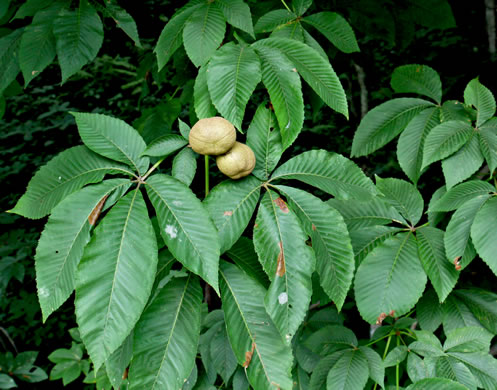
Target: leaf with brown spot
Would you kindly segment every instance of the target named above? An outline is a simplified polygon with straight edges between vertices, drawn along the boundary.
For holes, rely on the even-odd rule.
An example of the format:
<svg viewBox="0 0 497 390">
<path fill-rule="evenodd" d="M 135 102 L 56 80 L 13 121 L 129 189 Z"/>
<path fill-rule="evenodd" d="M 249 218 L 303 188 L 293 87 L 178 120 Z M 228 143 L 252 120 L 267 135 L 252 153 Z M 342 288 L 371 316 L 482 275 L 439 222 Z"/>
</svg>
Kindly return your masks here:
<svg viewBox="0 0 497 390">
<path fill-rule="evenodd" d="M 282 277 L 283 277 L 286 271 L 285 263 L 285 259 L 283 247 L 283 244 L 280 240 L 279 244 L 280 250 L 277 261 L 277 270 L 276 272 L 277 276 Z"/>
<path fill-rule="evenodd" d="M 256 345 L 255 342 L 252 342 L 252 347 L 250 351 L 245 352 L 245 361 L 242 366 L 247 369 L 251 361 L 255 348 Z"/>
<path fill-rule="evenodd" d="M 94 226 L 100 215 L 103 207 L 109 195 L 105 195 L 99 202 L 95 207 L 89 216 L 88 219 L 90 226 Z"/>
<path fill-rule="evenodd" d="M 312 223 L 312 230 L 315 231 L 316 231 L 316 227 L 314 223 Z"/>
<path fill-rule="evenodd" d="M 226 216 L 231 216 L 233 215 L 233 211 L 225 211 L 223 215 Z"/>
<path fill-rule="evenodd" d="M 283 213 L 288 213 L 289 211 L 288 207 L 285 201 L 280 197 L 279 197 L 275 199 L 274 202 L 280 209 Z"/>
</svg>

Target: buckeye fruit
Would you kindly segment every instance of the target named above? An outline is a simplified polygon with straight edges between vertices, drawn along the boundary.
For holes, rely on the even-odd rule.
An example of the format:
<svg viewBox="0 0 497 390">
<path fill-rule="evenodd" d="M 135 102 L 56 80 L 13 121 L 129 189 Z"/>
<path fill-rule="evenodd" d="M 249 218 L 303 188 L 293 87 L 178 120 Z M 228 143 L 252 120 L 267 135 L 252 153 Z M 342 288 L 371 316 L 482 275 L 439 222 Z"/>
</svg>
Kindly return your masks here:
<svg viewBox="0 0 497 390">
<path fill-rule="evenodd" d="M 216 158 L 216 163 L 220 171 L 232 179 L 237 179 L 249 175 L 253 170 L 255 166 L 255 155 L 250 147 L 240 142 L 235 142 L 234 146 L 225 154 L 221 155 Z"/>
<path fill-rule="evenodd" d="M 189 142 L 192 149 L 199 154 L 208 155 L 220 155 L 229 151 L 235 143 L 236 139 L 236 131 L 233 125 L 227 120 L 221 117 L 212 117 L 199 120 L 191 129 L 189 136 Z"/>
</svg>

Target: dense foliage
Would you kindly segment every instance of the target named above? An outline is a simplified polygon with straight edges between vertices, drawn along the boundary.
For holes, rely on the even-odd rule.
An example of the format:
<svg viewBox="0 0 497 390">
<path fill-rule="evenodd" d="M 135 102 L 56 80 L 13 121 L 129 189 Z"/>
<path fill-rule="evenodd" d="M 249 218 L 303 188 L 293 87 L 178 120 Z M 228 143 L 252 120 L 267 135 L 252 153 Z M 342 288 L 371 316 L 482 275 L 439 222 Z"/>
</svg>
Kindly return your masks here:
<svg viewBox="0 0 497 390">
<path fill-rule="evenodd" d="M 309 0 L 282 1 L 194 0 L 180 6 L 153 0 L 129 6 L 112 1 L 27 0 L 2 2 L 0 15 L 0 114 L 4 119 L 1 179 L 12 190 L 3 199 L 10 209 L 0 217 L 10 230 L 3 234 L 0 285 L 0 388 L 43 386 L 46 379 L 74 388 L 123 389 L 378 389 L 497 389 L 497 366 L 492 341 L 497 333 L 497 256 L 497 106 L 484 70 L 461 67 L 455 77 L 438 53 L 442 48 L 459 53 L 483 49 L 460 35 L 458 11 L 443 0 L 313 2 Z M 199 120 L 217 115 L 228 119 L 257 157 L 253 174 L 238 180 L 225 179 L 208 155 L 201 158 L 188 146 L 190 128 Z M 491 47 L 485 63 L 495 64 Z M 430 53 L 421 62 L 419 50 Z M 397 149 L 388 149 L 398 136 Z"/>
</svg>

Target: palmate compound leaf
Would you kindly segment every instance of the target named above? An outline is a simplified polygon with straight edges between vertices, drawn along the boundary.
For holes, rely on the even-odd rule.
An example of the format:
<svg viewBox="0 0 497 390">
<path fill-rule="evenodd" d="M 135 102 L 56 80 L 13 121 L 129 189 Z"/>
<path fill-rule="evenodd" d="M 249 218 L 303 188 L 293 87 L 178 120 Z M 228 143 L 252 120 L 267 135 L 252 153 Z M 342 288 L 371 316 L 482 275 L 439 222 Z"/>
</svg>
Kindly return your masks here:
<svg viewBox="0 0 497 390">
<path fill-rule="evenodd" d="M 352 146 L 351 156 L 355 157 L 367 155 L 375 151 L 389 142 L 405 129 L 409 122 L 421 112 L 425 109 L 435 106 L 434 104 L 426 100 L 414 98 L 396 98 L 382 104 L 374 108 L 365 115 L 355 133 Z"/>
<path fill-rule="evenodd" d="M 267 180 L 279 161 L 283 152 L 283 148 L 280 131 L 276 122 L 275 116 L 270 109 L 266 108 L 262 104 L 258 107 L 247 132 L 247 144 L 254 152 L 256 159 L 256 164 L 252 174 L 261 180 Z"/>
<path fill-rule="evenodd" d="M 303 153 L 292 158 L 277 168 L 271 177 L 271 181 L 278 179 L 296 179 L 320 189 L 340 199 L 350 199 L 367 200 L 372 198 L 376 193 L 376 189 L 371 181 L 356 164 L 341 155 L 323 150 L 313 150 Z"/>
<path fill-rule="evenodd" d="M 160 35 L 156 46 L 153 52 L 157 55 L 158 69 L 160 71 L 168 61 L 174 53 L 181 45 L 183 41 L 183 30 L 186 24 L 191 19 L 192 15 L 204 2 L 201 0 L 191 1 L 175 13 L 165 26 Z"/>
<path fill-rule="evenodd" d="M 400 233 L 386 240 L 367 255 L 360 265 L 356 273 L 354 287 L 357 306 L 362 317 L 369 323 L 375 323 L 382 313 L 388 315 L 393 311 L 395 317 L 400 316 L 408 312 L 415 304 L 423 293 L 427 279 L 417 254 L 416 243 L 412 233 Z"/>
<path fill-rule="evenodd" d="M 100 182 L 106 174 L 113 174 L 120 173 L 130 176 L 134 175 L 126 166 L 98 155 L 84 146 L 76 146 L 62 152 L 40 168 L 29 182 L 26 192 L 19 200 L 15 206 L 10 212 L 18 214 L 28 218 L 37 219 L 48 215 L 55 206 L 67 196 L 85 186 L 86 184 Z"/>
<path fill-rule="evenodd" d="M 283 146 L 283 150 L 289 147 L 295 140 L 302 129 L 304 118 L 304 104 L 300 79 L 296 69 L 293 64 L 281 51 L 277 49 L 260 46 L 256 50 L 262 62 L 262 80 L 269 93 L 270 98 L 280 129 Z"/>
<path fill-rule="evenodd" d="M 429 132 L 440 123 L 440 109 L 433 107 L 422 111 L 410 121 L 406 128 L 400 135 L 397 146 L 397 158 L 402 169 L 413 183 L 417 182 L 422 173 L 421 167 L 423 158 L 424 142 Z"/>
<path fill-rule="evenodd" d="M 95 152 L 111 159 L 122 162 L 128 165 L 141 175 L 144 175 L 149 165 L 149 157 L 141 157 L 146 148 L 145 142 L 138 132 L 124 121 L 106 115 L 89 113 L 70 112 L 75 118 L 79 133 L 86 146 Z"/>
<path fill-rule="evenodd" d="M 96 185 L 84 188 L 70 195 L 55 207 L 47 223 L 38 243 L 35 259 L 36 275 L 39 303 L 41 307 L 44 321 L 54 311 L 68 298 L 74 289 L 74 283 L 77 266 L 83 254 L 84 248 L 90 239 L 90 224 L 88 219 L 101 200 L 105 198 L 114 191 L 123 193 L 130 187 L 131 183 L 128 179 L 111 179 Z"/>
<path fill-rule="evenodd" d="M 310 236 L 316 257 L 316 270 L 319 275 L 321 286 L 340 311 L 351 284 L 355 268 L 354 255 L 351 242 L 348 234 L 347 227 L 340 213 L 318 198 L 304 191 L 285 186 L 276 186 L 278 190 L 285 195 L 290 204 L 291 209 L 296 213 L 300 220 L 306 234 Z"/>
<path fill-rule="evenodd" d="M 170 251 L 178 261 L 191 271 L 199 275 L 218 292 L 218 267 L 220 251 L 217 231 L 207 211 L 197 197 L 185 184 L 170 176 L 162 174 L 156 174 L 147 179 L 146 185 L 147 193 L 157 214 L 161 234 Z"/>
<path fill-rule="evenodd" d="M 187 277 L 174 278 L 164 287 L 146 309 L 136 325 L 134 339 L 133 357 L 129 371 L 130 389 L 147 389 L 151 390 L 168 389 L 181 389 L 191 372 L 194 365 L 200 333 L 202 293 L 198 278 L 191 274 Z"/>
<path fill-rule="evenodd" d="M 339 14 L 332 12 L 319 12 L 302 18 L 302 21 L 309 24 L 314 27 L 330 41 L 334 45 L 341 51 L 345 53 L 360 52 L 353 30 L 347 21 Z"/>
<path fill-rule="evenodd" d="M 204 204 L 208 211 L 218 230 L 221 253 L 231 248 L 240 237 L 247 226 L 253 214 L 259 198 L 262 183 L 258 179 L 253 176 L 249 176 L 240 180 L 227 180 L 222 182 L 212 189 L 204 201 Z"/>
<path fill-rule="evenodd" d="M 261 73 L 260 60 L 252 47 L 239 45 L 230 42 L 216 51 L 208 65 L 207 72 L 207 83 L 212 102 L 225 119 L 229 120 L 238 130 L 242 131 L 242 122 L 246 105 L 256 86 L 261 80 Z"/>
<path fill-rule="evenodd" d="M 87 1 L 81 1 L 78 9 L 72 10 L 66 9 L 61 12 L 55 20 L 53 30 L 56 40 L 56 47 L 57 55 L 62 72 L 62 82 L 64 82 L 84 66 L 95 58 L 103 42 L 103 26 L 99 16 L 95 9 Z"/>
<path fill-rule="evenodd" d="M 78 268 L 76 280 L 76 294 L 75 303 L 77 320 L 82 339 L 97 370 L 104 362 L 124 341 L 139 318 L 148 300 L 154 280 L 157 264 L 157 244 L 155 234 L 147 212 L 147 206 L 138 188 L 121 199 L 109 212 L 96 229 L 90 242 L 86 247 Z"/>
<path fill-rule="evenodd" d="M 264 306 L 264 298 L 266 291 L 261 285 L 233 264 L 222 262 L 220 266 L 220 282 L 222 305 L 225 316 L 228 336 L 239 365 L 245 366 L 248 379 L 254 389 L 271 390 L 278 388 L 282 390 L 291 390 L 293 386 L 291 372 L 293 358 L 290 346 L 285 343 L 267 312 Z"/>
<path fill-rule="evenodd" d="M 423 158 L 422 169 L 437 161 L 441 160 L 451 155 L 456 152 L 468 142 L 473 135 L 474 131 L 473 127 L 465 121 L 455 120 L 444 122 L 434 127 L 427 136 L 425 140 Z"/>
<path fill-rule="evenodd" d="M 491 195 L 486 194 L 484 195 L 480 195 L 466 202 L 456 210 L 447 226 L 444 240 L 447 256 L 450 261 L 459 261 L 460 264 L 463 270 L 475 256 L 474 250 L 472 250 L 470 237 L 472 224 L 473 224 L 475 217 L 478 212 Z"/>
<path fill-rule="evenodd" d="M 496 256 L 497 252 L 497 196 L 493 195 L 490 199 L 486 201 L 476 214 L 471 229 L 471 237 L 477 252 L 494 273 L 497 275 L 497 260 Z"/>
<path fill-rule="evenodd" d="M 444 231 L 427 226 L 421 228 L 416 231 L 416 237 L 418 245 L 418 254 L 424 269 L 429 278 L 432 285 L 437 293 L 440 302 L 443 302 L 454 287 L 459 277 L 459 273 L 455 268 L 454 263 L 447 259 L 444 243 Z"/>
<path fill-rule="evenodd" d="M 491 91 L 479 82 L 478 78 L 477 78 L 470 81 L 466 87 L 464 93 L 464 98 L 465 104 L 476 107 L 477 113 L 476 125 L 479 126 L 483 124 L 495 114 L 496 108 L 496 101 Z"/>
<path fill-rule="evenodd" d="M 348 118 L 348 110 L 347 101 L 344 90 L 337 76 L 330 63 L 317 51 L 306 44 L 293 39 L 283 38 L 267 38 L 256 42 L 252 46 L 257 49 L 260 46 L 281 50 L 294 65 L 300 75 L 328 106 Z"/>
<path fill-rule="evenodd" d="M 441 103 L 442 95 L 442 84 L 438 73 L 430 67 L 425 65 L 411 64 L 397 67 L 392 74 L 391 83 L 392 88 L 398 93 L 415 93 L 429 97 L 439 104 Z"/>
<path fill-rule="evenodd" d="M 271 282 L 264 301 L 267 311 L 287 343 L 291 341 L 301 323 L 304 319 L 312 295 L 312 284 L 311 277 L 315 267 L 315 256 L 313 251 L 305 242 L 307 237 L 300 224 L 297 216 L 275 192 L 268 190 L 260 203 L 254 228 L 254 245 L 260 261 Z"/>
</svg>

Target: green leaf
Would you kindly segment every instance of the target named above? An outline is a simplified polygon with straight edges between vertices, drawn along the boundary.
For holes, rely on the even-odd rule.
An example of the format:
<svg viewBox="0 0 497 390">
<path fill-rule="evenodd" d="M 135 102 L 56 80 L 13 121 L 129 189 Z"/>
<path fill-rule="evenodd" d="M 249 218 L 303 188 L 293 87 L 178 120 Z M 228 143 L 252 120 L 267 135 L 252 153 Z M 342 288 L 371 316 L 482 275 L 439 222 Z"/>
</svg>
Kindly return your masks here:
<svg viewBox="0 0 497 390">
<path fill-rule="evenodd" d="M 310 379 L 309 376 L 303 368 L 299 366 L 298 365 L 294 371 L 294 377 L 293 375 L 294 383 L 294 387 L 298 390 L 308 390 L 309 388 L 309 383 Z"/>
<path fill-rule="evenodd" d="M 475 378 L 470 371 L 465 365 L 450 356 L 437 358 L 436 363 L 436 376 L 450 379 L 467 387 L 468 389 L 475 390 L 477 389 L 476 382 Z"/>
<path fill-rule="evenodd" d="M 358 348 L 366 357 L 368 361 L 369 375 L 373 381 L 379 384 L 384 389 L 384 382 L 385 370 L 382 359 L 379 354 L 372 349 L 366 346 L 362 346 Z"/>
<path fill-rule="evenodd" d="M 273 113 L 261 104 L 257 109 L 247 132 L 247 144 L 254 152 L 256 159 L 256 164 L 252 174 L 261 180 L 267 180 L 269 176 L 278 163 L 283 152 L 283 148 L 281 140 L 281 135 Z"/>
<path fill-rule="evenodd" d="M 20 6 L 17 11 L 13 18 L 11 19 L 12 21 L 16 19 L 22 19 L 27 17 L 34 16 L 38 11 L 43 9 L 49 6 L 54 0 L 28 0 Z"/>
<path fill-rule="evenodd" d="M 327 62 L 329 59 L 326 53 L 320 44 L 304 29 L 303 28 L 304 43 L 316 50 Z M 314 97 L 311 93 L 311 99 L 316 99 L 320 104 L 321 106 L 325 103 L 314 93 Z M 313 107 L 314 111 L 315 110 L 317 109 Z"/>
<path fill-rule="evenodd" d="M 293 0 L 292 3 L 292 7 L 297 15 L 300 16 L 306 12 L 308 8 L 312 5 L 313 1 L 311 0 Z"/>
<path fill-rule="evenodd" d="M 238 130 L 242 130 L 242 121 L 247 103 L 255 88 L 261 79 L 261 73 L 260 62 L 254 50 L 250 47 L 238 45 L 230 42 L 216 51 L 208 66 L 207 77 L 207 82 L 212 101 L 217 110 L 221 113 L 223 117 L 233 123 Z"/>
<path fill-rule="evenodd" d="M 131 360 L 133 351 L 133 330 L 131 332 L 121 346 L 112 353 L 110 357 L 106 360 L 105 364 L 106 372 L 108 378 L 114 388 L 119 388 L 123 381 L 123 377 L 128 366 Z"/>
<path fill-rule="evenodd" d="M 323 357 L 316 366 L 311 375 L 310 382 L 310 390 L 326 390 L 327 379 L 330 371 L 338 361 L 341 357 L 343 355 L 343 351 L 338 351 L 330 355 Z"/>
<path fill-rule="evenodd" d="M 8 34 L 0 38 L 0 96 L 6 88 L 15 80 L 20 70 L 19 63 L 18 64 L 19 49 L 21 42 L 21 38 L 24 31 L 21 27 Z"/>
<path fill-rule="evenodd" d="M 233 390 L 249 390 L 249 385 L 246 374 L 243 368 L 242 367 L 238 367 L 233 378 Z"/>
<path fill-rule="evenodd" d="M 472 119 L 476 119 L 476 110 L 475 110 L 461 102 L 456 100 L 450 100 L 443 103 L 440 109 L 440 118 L 441 122 L 444 122 L 452 120 L 457 120 L 464 121 L 470 124 L 472 123 Z"/>
<path fill-rule="evenodd" d="M 430 227 L 424 227 L 416 230 L 416 236 L 418 244 L 418 254 L 424 269 L 430 280 L 430 281 L 438 295 L 440 302 L 443 302 L 454 287 L 459 277 L 459 273 L 455 268 L 453 263 L 448 260 L 445 252 L 444 241 L 444 231 Z"/>
<path fill-rule="evenodd" d="M 352 146 L 351 156 L 355 157 L 367 155 L 377 150 L 389 142 L 405 129 L 412 119 L 425 109 L 435 106 L 434 104 L 425 100 L 414 98 L 396 98 L 382 104 L 374 108 L 363 117 L 355 133 Z"/>
<path fill-rule="evenodd" d="M 392 74 L 391 82 L 391 86 L 394 91 L 398 93 L 415 93 L 429 97 L 439 104 L 441 103 L 442 95 L 442 84 L 438 73 L 430 67 L 425 65 L 412 64 L 397 67 Z"/>
<path fill-rule="evenodd" d="M 89 5 L 86 1 L 81 1 L 79 9 L 74 10 L 64 9 L 54 21 L 53 33 L 56 39 L 56 49 L 59 62 L 62 72 L 62 81 L 63 83 L 70 77 L 80 70 L 83 66 L 92 61 L 96 56 L 103 42 L 103 25 L 95 9 Z"/>
<path fill-rule="evenodd" d="M 425 27 L 438 29 L 442 30 L 455 27 L 456 23 L 449 2 L 446 0 L 416 0 L 409 3 L 408 11 L 413 20 Z"/>
<path fill-rule="evenodd" d="M 218 292 L 218 277 L 219 247 L 217 231 L 207 212 L 199 200 L 185 184 L 167 175 L 157 174 L 147 180 L 147 193 L 156 211 L 162 236 L 172 254 L 179 261 L 187 268 L 200 276 Z"/>
<path fill-rule="evenodd" d="M 469 82 L 464 91 L 464 98 L 465 104 L 476 107 L 477 113 L 476 126 L 478 127 L 483 124 L 495 114 L 496 110 L 496 104 L 495 99 L 491 91 L 479 82 L 478 77 Z"/>
<path fill-rule="evenodd" d="M 476 134 L 473 134 L 470 140 L 459 150 L 449 157 L 442 161 L 442 168 L 446 183 L 447 189 L 451 188 L 456 184 L 468 178 L 479 169 L 484 161 L 484 158 L 480 150 L 480 146 Z"/>
<path fill-rule="evenodd" d="M 399 228 L 384 226 L 370 226 L 368 227 L 350 231 L 350 236 L 356 259 L 356 263 L 360 264 L 365 257 L 375 248 L 387 239 L 396 233 L 402 230 Z"/>
<path fill-rule="evenodd" d="M 474 327 L 482 326 L 479 321 L 472 313 L 469 308 L 465 303 L 464 300 L 458 299 L 457 295 L 451 294 L 443 304 L 443 324 L 444 332 L 447 333 L 457 328 Z"/>
<path fill-rule="evenodd" d="M 405 360 L 407 356 L 408 350 L 407 346 L 402 345 L 400 345 L 389 351 L 383 362 L 385 368 L 394 366 L 399 364 Z"/>
<path fill-rule="evenodd" d="M 51 64 L 55 57 L 56 53 L 56 49 L 55 38 L 53 32 L 53 22 L 59 12 L 65 3 L 58 2 L 45 9 L 38 11 L 33 19 L 33 21 L 26 29 L 22 37 L 19 52 L 19 62 L 25 82 L 26 87 L 31 80 L 44 70 L 47 66 Z"/>
<path fill-rule="evenodd" d="M 196 77 L 194 85 L 194 104 L 195 112 L 199 119 L 207 118 L 215 116 L 217 112 L 216 108 L 213 106 L 210 95 L 208 90 L 207 79 L 207 66 L 203 66 L 199 68 L 197 77 Z"/>
<path fill-rule="evenodd" d="M 317 51 L 303 43 L 291 39 L 279 38 L 268 38 L 256 42 L 252 46 L 256 48 L 263 46 L 273 49 L 278 49 L 282 51 L 294 65 L 297 70 L 302 77 L 328 106 L 348 118 L 348 113 L 347 100 L 342 86 L 338 77 L 328 61 L 321 56 Z"/>
<path fill-rule="evenodd" d="M 490 173 L 494 172 L 497 166 L 497 118 L 492 118 L 479 128 L 478 136 L 480 144 L 480 149 L 482 154 L 485 158 L 489 167 Z"/>
<path fill-rule="evenodd" d="M 255 38 L 251 14 L 249 6 L 241 0 L 216 0 L 216 3 L 221 10 L 227 22 L 233 26 L 242 30 L 246 32 Z"/>
<path fill-rule="evenodd" d="M 471 180 L 457 185 L 448 191 L 439 199 L 435 203 L 429 207 L 429 211 L 449 211 L 456 210 L 469 200 L 481 195 L 488 195 L 496 189 L 490 184 L 480 180 Z"/>
<path fill-rule="evenodd" d="M 277 10 L 273 10 L 267 13 L 260 18 L 255 25 L 254 29 L 256 33 L 263 33 L 272 31 L 279 26 L 286 24 L 294 19 L 298 16 L 284 9 L 279 9 Z"/>
<path fill-rule="evenodd" d="M 75 303 L 77 320 L 82 339 L 97 371 L 104 362 L 124 341 L 139 318 L 149 297 L 154 280 L 157 264 L 157 244 L 153 228 L 148 216 L 147 207 L 138 188 L 124 197 L 115 205 L 97 227 L 91 240 L 85 250 L 79 265 L 76 280 L 76 294 Z"/>
<path fill-rule="evenodd" d="M 426 276 L 417 255 L 416 243 L 411 233 L 400 233 L 393 237 L 389 238 L 371 252 L 361 263 L 356 273 L 354 287 L 357 306 L 362 317 L 369 323 L 375 323 L 382 313 L 388 315 L 393 311 L 396 318 L 408 312 L 415 304 L 423 293 L 426 283 Z"/>
<path fill-rule="evenodd" d="M 464 302 L 472 313 L 485 328 L 493 334 L 497 334 L 497 307 L 494 305 L 497 299 L 497 295 L 491 292 L 484 290 L 474 288 L 469 290 L 459 290 L 455 292 L 456 296 Z"/>
<path fill-rule="evenodd" d="M 185 185 L 190 186 L 194 178 L 196 172 L 197 166 L 196 155 L 191 148 L 184 148 L 174 157 L 172 165 L 172 170 L 171 175 L 175 178 L 184 183 Z"/>
<path fill-rule="evenodd" d="M 443 315 L 442 305 L 439 303 L 439 299 L 434 289 L 427 289 L 424 293 L 418 302 L 416 306 L 416 313 L 417 319 L 422 330 L 425 330 L 431 332 L 435 332 L 442 323 Z"/>
<path fill-rule="evenodd" d="M 40 168 L 29 182 L 26 192 L 19 200 L 15 206 L 10 212 L 18 214 L 28 218 L 38 219 L 48 215 L 55 206 L 67 196 L 85 186 L 86 184 L 100 182 L 106 174 L 121 173 L 132 175 L 131 171 L 125 166 L 102 157 L 92 152 L 84 146 L 76 146 L 62 152 Z"/>
<path fill-rule="evenodd" d="M 165 286 L 147 308 L 137 324 L 135 329 L 133 358 L 129 372 L 130 382 L 130 389 L 180 389 L 189 376 L 195 363 L 195 358 L 200 335 L 202 291 L 198 279 L 191 274 L 188 278 L 175 278 Z"/>
<path fill-rule="evenodd" d="M 227 252 L 227 256 L 246 273 L 265 287 L 269 286 L 270 282 L 260 263 L 257 255 L 255 251 L 253 241 L 246 237 L 241 237 Z"/>
<path fill-rule="evenodd" d="M 222 182 L 212 189 L 204 200 L 204 204 L 218 230 L 221 253 L 231 248 L 240 237 L 247 226 L 253 214 L 259 198 L 261 185 L 262 184 L 256 177 L 249 176 L 240 180 L 227 180 Z"/>
<path fill-rule="evenodd" d="M 463 385 L 448 379 L 442 378 L 425 378 L 407 387 L 406 390 L 468 390 L 468 388 Z"/>
<path fill-rule="evenodd" d="M 486 202 L 485 202 L 476 214 L 474 221 L 471 227 L 471 237 L 477 252 L 494 273 L 497 274 L 497 260 L 495 255 L 497 251 L 497 231 L 496 227 L 497 197 L 494 196 Z"/>
<path fill-rule="evenodd" d="M 327 390 L 361 390 L 365 387 L 369 374 L 368 362 L 362 351 L 358 349 L 345 351 L 328 373 L 327 380 Z"/>
<path fill-rule="evenodd" d="M 279 26 L 271 33 L 270 38 L 284 38 L 296 40 L 303 43 L 304 41 L 304 30 L 300 22 L 295 20 L 283 25 Z"/>
<path fill-rule="evenodd" d="M 317 331 L 311 334 L 304 342 L 304 346 L 316 354 L 321 356 L 325 356 L 335 352 L 335 351 L 347 349 L 355 349 L 358 344 L 357 338 L 351 330 L 340 325 L 327 325 L 322 327 Z"/>
<path fill-rule="evenodd" d="M 435 162 L 445 158 L 451 155 L 457 151 L 468 142 L 474 133 L 474 129 L 470 124 L 463 121 L 447 121 L 435 126 L 426 137 L 424 145 L 424 149 L 422 169 Z"/>
<path fill-rule="evenodd" d="M 197 9 L 201 8 L 204 3 L 205 2 L 199 1 L 188 2 L 187 5 L 174 14 L 172 18 L 168 22 L 162 31 L 160 35 L 156 46 L 153 52 L 157 55 L 158 67 L 159 72 L 166 64 L 174 53 L 181 45 L 183 41 L 183 31 L 185 26 Z"/>
<path fill-rule="evenodd" d="M 75 118 L 79 133 L 86 146 L 95 152 L 114 160 L 122 162 L 133 168 L 143 176 L 149 164 L 149 157 L 140 157 L 145 150 L 146 146 L 145 142 L 136 130 L 122 120 L 105 115 L 88 113 L 70 112 Z"/>
<path fill-rule="evenodd" d="M 355 267 L 354 255 L 347 228 L 341 215 L 334 209 L 318 198 L 304 191 L 285 186 L 277 186 L 276 188 L 285 195 L 290 203 L 290 207 L 298 216 L 306 234 L 310 236 L 316 257 L 316 270 L 320 277 L 320 283 L 323 289 L 333 301 L 340 311 L 351 285 Z"/>
<path fill-rule="evenodd" d="M 110 15 L 113 19 L 118 27 L 130 38 L 131 38 L 137 47 L 142 48 L 139 38 L 136 24 L 134 20 L 131 15 L 127 13 L 124 9 L 120 7 L 116 4 L 109 3 L 105 3 L 106 10 Z"/>
<path fill-rule="evenodd" d="M 409 346 L 409 350 L 413 351 L 422 356 L 427 357 L 436 357 L 445 356 L 442 346 L 439 339 L 432 333 L 425 331 L 414 331 L 417 338 L 417 341 L 412 342 Z"/>
<path fill-rule="evenodd" d="M 423 150 L 426 137 L 431 130 L 436 126 L 440 124 L 440 109 L 433 107 L 422 111 L 412 119 L 401 134 L 398 141 L 397 148 L 397 158 L 402 169 L 413 183 L 417 182 L 422 173 Z"/>
<path fill-rule="evenodd" d="M 467 366 L 477 381 L 478 387 L 482 387 L 488 390 L 497 388 L 497 360 L 492 356 L 486 352 L 460 353 L 462 352 L 450 352 L 449 355 L 455 358 Z"/>
<path fill-rule="evenodd" d="M 151 156 L 160 157 L 167 156 L 175 152 L 183 147 L 188 143 L 183 136 L 175 134 L 168 134 L 157 139 L 152 142 L 145 150 L 142 154 L 147 156 Z"/>
<path fill-rule="evenodd" d="M 3 389 L 8 389 L 17 387 L 17 386 L 13 378 L 6 374 L 0 373 L 0 387 Z"/>
<path fill-rule="evenodd" d="M 377 176 L 376 179 L 376 186 L 382 197 L 386 202 L 391 204 L 403 217 L 410 221 L 413 226 L 417 224 L 421 218 L 423 211 L 424 202 L 422 197 L 418 190 L 411 184 L 402 180 L 392 178 L 382 179 Z"/>
<path fill-rule="evenodd" d="M 198 67 L 205 64 L 211 57 L 222 42 L 226 31 L 226 25 L 223 14 L 215 2 L 209 2 L 203 4 L 194 11 L 187 21 L 183 30 L 183 39 L 186 52 L 191 61 Z"/>
<path fill-rule="evenodd" d="M 272 390 L 275 386 L 285 390 L 292 390 L 291 368 L 293 359 L 291 349 L 284 341 L 267 313 L 263 303 L 266 292 L 262 286 L 244 273 L 236 266 L 222 261 L 220 268 L 220 281 L 222 305 L 225 316 L 228 336 L 238 363 L 245 366 L 248 379 L 253 388 L 263 390 Z M 249 363 L 247 356 L 251 356 Z"/>
<path fill-rule="evenodd" d="M 269 191 L 264 196 L 259 207 L 254 228 L 254 245 L 260 261 L 272 282 L 269 288 L 264 301 L 266 309 L 280 332 L 289 344 L 306 314 L 312 293 L 312 285 L 311 278 L 315 265 L 314 251 L 305 243 L 306 236 L 299 223 L 297 216 L 276 193 Z"/>
<path fill-rule="evenodd" d="M 271 181 L 278 179 L 296 179 L 320 189 L 341 199 L 350 199 L 367 200 L 376 194 L 376 190 L 372 182 L 355 163 L 341 155 L 321 150 L 312 150 L 303 153 L 292 158 L 278 168 L 271 177 Z"/>
<path fill-rule="evenodd" d="M 344 200 L 334 199 L 330 199 L 326 202 L 341 213 L 349 231 L 351 231 L 366 227 L 370 227 L 378 225 L 385 225 L 394 222 L 406 225 L 406 221 L 394 207 L 390 205 L 384 200 L 378 197 L 374 197 L 366 201 L 360 201 L 353 199 Z"/>
<path fill-rule="evenodd" d="M 260 47 L 256 49 L 262 61 L 262 80 L 268 91 L 280 129 L 283 146 L 283 150 L 289 147 L 295 140 L 302 129 L 304 118 L 304 105 L 300 78 L 294 66 L 280 50 L 270 49 L 266 47 Z"/>
<path fill-rule="evenodd" d="M 71 294 L 74 289 L 74 283 L 76 270 L 83 253 L 84 248 L 90 239 L 90 230 L 91 226 L 88 220 L 94 210 L 102 199 L 104 200 L 114 191 L 123 193 L 132 185 L 128 179 L 112 179 L 97 185 L 84 188 L 70 195 L 55 207 L 45 227 L 38 244 L 35 258 L 36 276 L 38 295 L 44 322 L 50 314 L 62 305 Z"/>
<path fill-rule="evenodd" d="M 360 51 L 353 30 L 347 21 L 339 14 L 332 12 L 319 12 L 303 18 L 302 21 L 311 25 L 317 29 L 322 34 L 334 45 L 343 52 L 348 53 L 356 52 Z"/>
<path fill-rule="evenodd" d="M 443 347 L 446 352 L 461 352 L 465 353 L 470 352 L 488 352 L 490 348 L 490 345 L 493 335 L 485 329 L 477 327 L 467 327 L 453 330 L 447 333 L 447 338 Z"/>
<path fill-rule="evenodd" d="M 431 367 L 429 363 L 427 363 L 431 361 L 428 359 L 422 359 L 414 353 L 409 353 L 407 360 L 407 371 L 408 375 L 412 382 L 417 382 L 423 379 L 435 376 L 434 369 L 435 371 L 435 366 Z"/>
<path fill-rule="evenodd" d="M 461 206 L 457 210 L 453 215 L 446 228 L 445 241 L 445 245 L 447 257 L 451 261 L 459 260 L 463 268 L 471 261 L 474 256 L 474 253 L 469 259 L 468 256 L 472 254 L 467 249 L 470 242 L 470 234 L 472 225 L 476 215 L 486 201 L 489 199 L 490 195 L 480 195 L 466 202 Z"/>
<path fill-rule="evenodd" d="M 428 221 L 431 226 L 436 227 L 444 218 L 446 214 L 445 212 L 439 212 L 431 211 L 430 208 L 443 196 L 444 196 L 447 191 L 445 185 L 443 185 L 436 190 L 432 195 L 429 202 L 428 206 L 428 210 L 426 212 L 428 216 Z"/>
<path fill-rule="evenodd" d="M 237 366 L 237 361 L 232 349 L 228 338 L 225 324 L 224 321 L 210 341 L 210 358 L 216 370 L 225 382 L 227 383 L 233 374 Z"/>
</svg>

